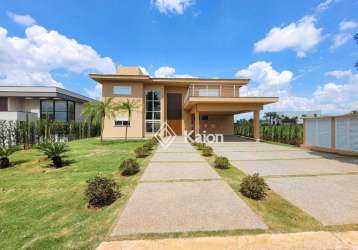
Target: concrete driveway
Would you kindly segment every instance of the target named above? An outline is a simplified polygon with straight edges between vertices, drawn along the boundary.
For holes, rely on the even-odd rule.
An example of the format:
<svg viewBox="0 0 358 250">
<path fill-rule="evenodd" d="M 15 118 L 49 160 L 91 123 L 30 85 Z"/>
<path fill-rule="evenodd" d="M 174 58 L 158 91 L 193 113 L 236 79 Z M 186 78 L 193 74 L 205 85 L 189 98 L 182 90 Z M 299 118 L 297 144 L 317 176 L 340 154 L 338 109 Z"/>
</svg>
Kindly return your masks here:
<svg viewBox="0 0 358 250">
<path fill-rule="evenodd" d="M 230 141 L 216 144 L 211 144 L 216 154 L 228 157 L 231 163 L 240 170 L 248 174 L 258 173 L 266 178 L 267 182 L 272 189 L 283 197 L 311 215 L 325 225 L 354 224 L 358 224 L 358 158 L 349 157 L 345 157 L 333 154 L 315 152 L 295 147 L 278 145 L 247 140 L 230 138 Z"/>
<path fill-rule="evenodd" d="M 189 143 L 185 143 L 183 138 L 178 137 L 169 148 L 159 148 L 152 158 L 139 183 L 119 218 L 112 232 L 112 236 L 153 233 L 165 233 L 199 231 L 213 231 L 243 229 L 268 229 L 262 221 L 250 208 L 212 168 L 208 163 Z"/>
</svg>

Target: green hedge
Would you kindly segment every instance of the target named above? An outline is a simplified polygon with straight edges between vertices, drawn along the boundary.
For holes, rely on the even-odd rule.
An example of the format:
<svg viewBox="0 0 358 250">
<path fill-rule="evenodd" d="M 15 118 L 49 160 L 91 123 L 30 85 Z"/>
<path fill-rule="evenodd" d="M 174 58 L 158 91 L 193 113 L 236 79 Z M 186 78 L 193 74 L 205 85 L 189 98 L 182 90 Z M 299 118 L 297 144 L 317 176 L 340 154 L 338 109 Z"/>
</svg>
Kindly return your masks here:
<svg viewBox="0 0 358 250">
<path fill-rule="evenodd" d="M 47 140 L 63 140 L 68 141 L 85 138 L 98 136 L 100 134 L 100 130 L 99 126 L 94 126 L 84 122 L 73 122 L 49 121 L 45 120 L 27 121 L 12 121 L 0 120 L 0 144 L 4 146 L 9 146 L 22 145 L 26 148 Z"/>
<path fill-rule="evenodd" d="M 295 124 L 293 125 L 260 125 L 260 138 L 264 140 L 289 144 L 295 145 L 299 145 L 303 143 L 303 124 Z M 252 123 L 248 121 L 244 122 L 241 121 L 240 123 L 236 123 L 234 127 L 235 134 L 247 137 L 253 138 L 253 127 Z"/>
</svg>

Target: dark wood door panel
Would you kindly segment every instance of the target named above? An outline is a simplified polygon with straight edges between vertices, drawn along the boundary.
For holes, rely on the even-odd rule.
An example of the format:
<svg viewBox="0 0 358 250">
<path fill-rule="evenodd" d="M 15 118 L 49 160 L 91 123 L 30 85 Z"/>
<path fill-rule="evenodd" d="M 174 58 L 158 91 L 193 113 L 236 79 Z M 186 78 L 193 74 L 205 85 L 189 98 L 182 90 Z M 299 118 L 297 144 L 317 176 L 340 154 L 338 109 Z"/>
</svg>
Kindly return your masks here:
<svg viewBox="0 0 358 250">
<path fill-rule="evenodd" d="M 182 94 L 178 93 L 168 93 L 167 96 L 167 121 L 168 125 L 172 128 L 176 135 L 182 135 Z"/>
</svg>

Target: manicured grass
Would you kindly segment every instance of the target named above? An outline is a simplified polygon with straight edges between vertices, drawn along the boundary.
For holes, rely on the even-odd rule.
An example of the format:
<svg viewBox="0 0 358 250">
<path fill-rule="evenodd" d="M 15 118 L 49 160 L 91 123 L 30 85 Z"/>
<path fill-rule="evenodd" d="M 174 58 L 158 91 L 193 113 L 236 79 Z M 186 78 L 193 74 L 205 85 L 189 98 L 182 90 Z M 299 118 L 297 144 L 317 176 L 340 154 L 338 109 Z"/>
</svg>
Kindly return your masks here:
<svg viewBox="0 0 358 250">
<path fill-rule="evenodd" d="M 229 169 L 219 169 L 214 167 L 214 163 L 215 155 L 214 156 L 206 158 L 210 164 L 217 172 L 233 189 L 251 208 L 254 212 L 260 216 L 269 228 L 266 232 L 269 233 L 287 233 L 294 232 L 317 231 L 339 231 L 358 230 L 358 224 L 347 225 L 323 226 L 320 222 L 285 199 L 270 189 L 267 192 L 267 197 L 262 200 L 253 200 L 242 195 L 239 191 L 241 180 L 247 175 L 232 165 L 231 164 Z"/>
<path fill-rule="evenodd" d="M 269 232 L 287 232 L 310 231 L 320 230 L 322 226 L 319 222 L 309 215 L 293 205 L 271 190 L 267 190 L 267 197 L 262 200 L 253 200 L 244 196 L 239 192 L 241 181 L 245 174 L 233 166 L 231 165 L 229 169 L 224 170 L 215 168 L 218 173 L 233 189 L 240 197 L 246 201 L 249 205 L 263 220 L 269 226 Z M 209 161 L 213 166 L 214 157 L 213 157 Z"/>
<path fill-rule="evenodd" d="M 70 150 L 66 155 L 67 166 L 60 169 L 49 168 L 50 162 L 35 149 L 18 151 L 9 158 L 15 165 L 9 169 L 0 169 L 0 221 L 1 249 L 18 249 L 22 248 L 41 249 L 93 249 L 107 236 L 113 223 L 134 189 L 149 158 L 140 159 L 141 170 L 139 174 L 129 177 L 120 176 L 118 169 L 122 160 L 130 156 L 134 157 L 133 149 L 143 145 L 144 141 L 105 141 L 102 145 L 97 138 L 69 142 Z M 119 185 L 122 194 L 121 198 L 111 205 L 101 209 L 87 209 L 84 194 L 86 180 L 98 174 L 114 178 Z"/>
</svg>

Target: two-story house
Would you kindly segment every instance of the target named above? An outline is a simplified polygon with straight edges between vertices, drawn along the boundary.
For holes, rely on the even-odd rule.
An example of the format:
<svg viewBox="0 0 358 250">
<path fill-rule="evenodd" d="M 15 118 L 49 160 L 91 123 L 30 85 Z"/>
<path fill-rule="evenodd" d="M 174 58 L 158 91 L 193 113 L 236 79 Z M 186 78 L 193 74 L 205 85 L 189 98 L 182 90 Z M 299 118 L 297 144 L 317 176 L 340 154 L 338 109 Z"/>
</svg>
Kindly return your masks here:
<svg viewBox="0 0 358 250">
<path fill-rule="evenodd" d="M 254 138 L 259 140 L 259 118 L 263 105 L 278 102 L 278 97 L 240 97 L 240 88 L 248 83 L 250 79 L 218 79 L 196 78 L 158 78 L 145 75 L 139 67 L 119 67 L 116 74 L 90 74 L 91 78 L 102 84 L 102 98 L 113 97 L 113 102 L 120 103 L 129 99 L 139 104 L 129 121 L 126 112 L 120 112 L 114 117 L 106 117 L 104 125 L 104 138 L 122 138 L 125 134 L 125 126 L 128 125 L 128 137 L 135 138 L 151 137 L 165 121 L 172 128 L 177 135 L 183 135 L 185 131 L 195 130 L 195 134 L 202 133 L 218 133 L 231 136 L 234 132 L 234 114 L 253 112 L 254 116 Z"/>
</svg>

